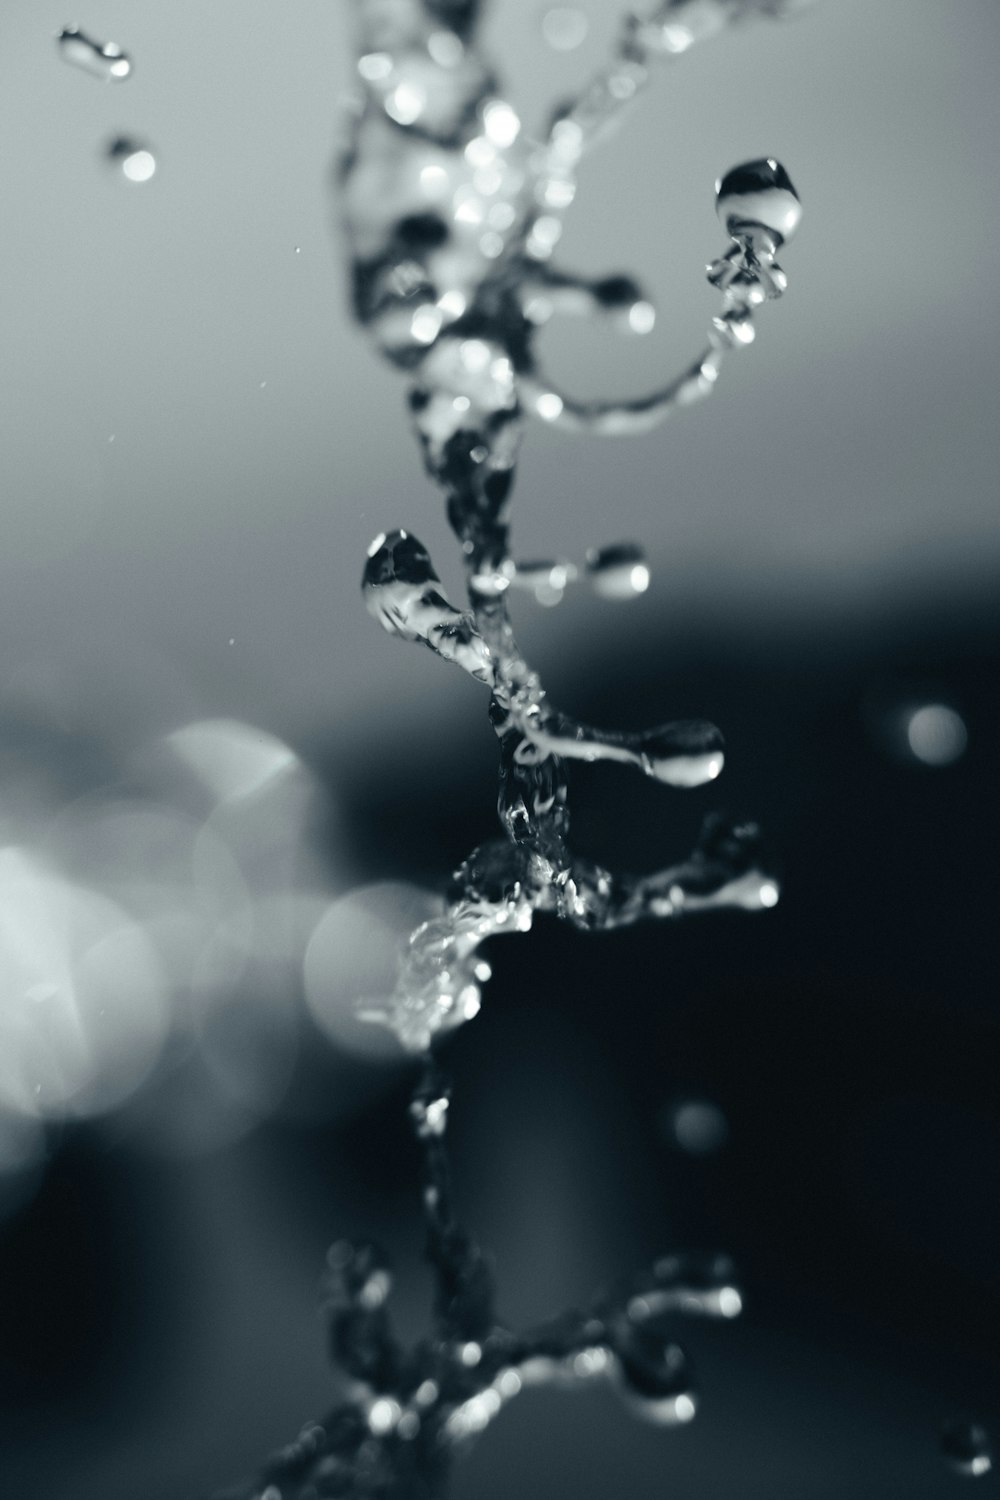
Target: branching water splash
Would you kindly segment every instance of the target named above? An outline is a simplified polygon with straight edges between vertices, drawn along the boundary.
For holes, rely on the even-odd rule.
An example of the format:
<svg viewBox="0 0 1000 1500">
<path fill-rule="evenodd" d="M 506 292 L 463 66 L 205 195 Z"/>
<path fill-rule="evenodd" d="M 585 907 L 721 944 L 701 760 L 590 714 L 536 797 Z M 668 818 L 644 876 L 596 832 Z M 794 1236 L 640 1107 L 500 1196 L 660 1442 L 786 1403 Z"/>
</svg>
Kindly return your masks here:
<svg viewBox="0 0 1000 1500">
<path fill-rule="evenodd" d="M 654 326 L 654 305 L 629 275 L 589 279 L 558 270 L 551 262 L 584 152 L 609 132 L 660 62 L 752 15 L 782 16 L 802 7 L 793 0 L 667 0 L 645 16 L 627 16 L 609 62 L 575 99 L 557 109 L 540 140 L 530 140 L 475 44 L 479 0 L 357 0 L 361 97 L 341 175 L 340 200 L 351 252 L 353 307 L 383 353 L 410 377 L 409 405 L 427 471 L 440 488 L 466 564 L 468 608 L 449 601 L 426 548 L 405 529 L 380 534 L 370 546 L 361 583 L 367 607 L 389 633 L 423 644 L 489 689 L 489 714 L 500 745 L 499 837 L 476 848 L 454 875 L 442 911 L 412 932 L 392 994 L 364 1010 L 424 1062 L 410 1112 L 423 1157 L 427 1251 L 437 1285 L 432 1332 L 411 1351 L 402 1350 L 389 1329 L 387 1263 L 372 1246 L 336 1244 L 329 1256 L 328 1314 L 331 1354 L 346 1383 L 342 1403 L 271 1460 L 258 1484 L 231 1493 L 257 1500 L 317 1500 L 325 1496 L 436 1497 L 444 1494 L 453 1455 L 527 1385 L 609 1378 L 639 1413 L 660 1423 L 686 1422 L 696 1413 L 689 1362 L 669 1332 L 677 1313 L 735 1317 L 742 1303 L 726 1259 L 670 1256 L 624 1287 L 526 1334 L 513 1333 L 498 1318 L 490 1262 L 454 1216 L 445 1146 L 450 1086 L 429 1051 L 435 1038 L 475 1016 L 490 969 L 479 948 L 491 935 L 526 931 L 539 910 L 591 931 L 728 906 L 758 909 L 776 905 L 780 889 L 761 864 L 757 826 L 710 817 L 692 854 L 648 877 L 611 872 L 571 849 L 566 761 L 614 760 L 672 788 L 698 787 L 720 775 L 724 758 L 721 732 L 706 721 L 676 722 L 639 732 L 610 732 L 578 723 L 554 707 L 517 645 L 508 606 L 511 589 L 524 588 L 549 605 L 581 577 L 610 599 L 635 597 L 650 581 L 642 550 L 624 542 L 590 552 L 582 568 L 568 561 L 518 562 L 510 549 L 508 505 L 526 415 L 573 429 L 615 434 L 643 430 L 712 393 L 726 357 L 754 341 L 756 312 L 787 286 L 776 255 L 800 222 L 799 200 L 783 167 L 771 157 L 734 167 L 716 185 L 716 204 L 730 244 L 707 270 L 722 299 L 702 350 L 681 373 L 639 401 L 580 401 L 548 380 L 532 351 L 536 331 L 555 313 L 595 315 L 639 336 Z"/>
</svg>

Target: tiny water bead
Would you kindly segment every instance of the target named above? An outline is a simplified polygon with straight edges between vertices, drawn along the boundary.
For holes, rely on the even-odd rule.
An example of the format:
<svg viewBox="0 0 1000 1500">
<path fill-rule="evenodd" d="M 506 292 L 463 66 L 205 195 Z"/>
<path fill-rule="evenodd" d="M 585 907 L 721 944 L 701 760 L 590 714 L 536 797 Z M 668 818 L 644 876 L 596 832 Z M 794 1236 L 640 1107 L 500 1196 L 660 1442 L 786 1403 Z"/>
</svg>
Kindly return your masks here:
<svg viewBox="0 0 1000 1500">
<path fill-rule="evenodd" d="M 108 160 L 130 183 L 143 183 L 149 181 L 157 170 L 156 160 L 151 150 L 140 143 L 127 138 L 119 137 L 112 141 L 107 148 L 105 153 Z"/>
<path fill-rule="evenodd" d="M 58 34 L 56 40 L 60 55 L 65 61 L 106 81 L 122 81 L 130 76 L 132 69 L 131 59 L 118 44 L 111 42 L 101 43 L 89 36 L 77 27 L 66 27 Z"/>
<path fill-rule="evenodd" d="M 969 1477 L 981 1477 L 989 1473 L 993 1466 L 993 1450 L 986 1428 L 974 1422 L 960 1419 L 947 1423 L 941 1432 L 941 1452 L 956 1473 Z"/>
</svg>

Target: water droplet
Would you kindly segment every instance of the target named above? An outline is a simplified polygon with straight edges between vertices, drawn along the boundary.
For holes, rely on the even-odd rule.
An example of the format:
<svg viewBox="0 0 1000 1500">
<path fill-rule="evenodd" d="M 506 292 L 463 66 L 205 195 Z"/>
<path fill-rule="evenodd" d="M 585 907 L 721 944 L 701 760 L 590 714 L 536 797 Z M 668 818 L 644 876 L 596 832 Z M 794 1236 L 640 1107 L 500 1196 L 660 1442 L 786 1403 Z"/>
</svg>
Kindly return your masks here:
<svg viewBox="0 0 1000 1500">
<path fill-rule="evenodd" d="M 489 650 L 475 628 L 471 614 L 456 609 L 443 593 L 429 555 L 418 539 L 403 530 L 377 536 L 369 550 L 361 584 L 368 609 L 387 631 L 409 641 L 420 641 L 446 660 L 453 661 L 479 680 L 489 682 L 492 678 L 492 663 Z"/>
<path fill-rule="evenodd" d="M 636 598 L 649 588 L 650 574 L 643 549 L 636 544 L 623 542 L 588 551 L 586 559 L 587 571 L 594 591 L 603 597 L 614 600 L 626 600 Z"/>
<path fill-rule="evenodd" d="M 540 26 L 543 38 L 550 47 L 557 51 L 573 51 L 582 44 L 589 32 L 589 20 L 585 12 L 576 6 L 555 6 L 542 11 Z"/>
<path fill-rule="evenodd" d="M 754 231 L 762 228 L 770 234 L 778 246 L 791 237 L 800 222 L 802 213 L 800 201 L 784 168 L 773 157 L 744 163 L 731 169 L 716 185 L 716 205 L 719 218 L 729 234 L 753 240 Z"/>
<path fill-rule="evenodd" d="M 114 140 L 107 148 L 106 155 L 109 161 L 115 165 L 130 183 L 144 183 L 152 178 L 157 168 L 155 157 L 148 148 L 132 140 L 120 137 Z"/>
<path fill-rule="evenodd" d="M 924 704 L 909 713 L 905 725 L 907 743 L 914 758 L 929 766 L 942 767 L 954 763 L 965 751 L 968 740 L 967 729 L 961 716 L 953 709 L 944 704 Z"/>
<path fill-rule="evenodd" d="M 60 54 L 65 61 L 107 81 L 124 81 L 132 72 L 132 61 L 118 44 L 112 42 L 100 43 L 74 26 L 62 30 L 56 38 Z"/>
<path fill-rule="evenodd" d="M 957 1472 L 969 1477 L 980 1477 L 991 1471 L 993 1462 L 992 1446 L 987 1433 L 983 1427 L 971 1421 L 958 1419 L 946 1424 L 941 1434 L 941 1450 L 945 1458 Z"/>
<path fill-rule="evenodd" d="M 725 1145 L 729 1136 L 729 1127 L 725 1116 L 719 1107 L 707 1099 L 690 1098 L 677 1101 L 669 1107 L 667 1119 L 669 1133 L 675 1145 L 692 1156 L 707 1156 L 717 1154 Z"/>
<path fill-rule="evenodd" d="M 613 1330 L 612 1346 L 619 1367 L 616 1372 L 618 1389 L 631 1409 L 646 1420 L 665 1425 L 674 1425 L 692 1420 L 695 1414 L 695 1403 L 691 1391 L 691 1370 L 683 1349 L 657 1329 L 628 1318 Z"/>
</svg>

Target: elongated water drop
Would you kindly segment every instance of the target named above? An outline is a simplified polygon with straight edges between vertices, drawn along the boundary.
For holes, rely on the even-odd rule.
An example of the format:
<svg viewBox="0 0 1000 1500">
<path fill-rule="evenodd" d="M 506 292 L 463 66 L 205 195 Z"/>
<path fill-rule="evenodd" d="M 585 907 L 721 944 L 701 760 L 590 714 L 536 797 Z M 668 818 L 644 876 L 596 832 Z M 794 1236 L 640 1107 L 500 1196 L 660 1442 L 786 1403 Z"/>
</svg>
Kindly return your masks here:
<svg viewBox="0 0 1000 1500">
<path fill-rule="evenodd" d="M 957 1472 L 969 1477 L 980 1477 L 991 1471 L 993 1462 L 992 1447 L 986 1430 L 979 1424 L 965 1420 L 957 1420 L 948 1423 L 943 1429 L 941 1437 L 942 1454 Z"/>
<path fill-rule="evenodd" d="M 800 200 L 783 166 L 772 157 L 744 163 L 733 168 L 716 184 L 716 206 L 719 217 L 728 233 L 736 237 L 747 237 L 752 241 L 755 230 L 763 228 L 779 246 L 794 233 L 801 219 L 802 212 Z"/>
<path fill-rule="evenodd" d="M 635 747 L 646 774 L 664 783 L 680 787 L 694 787 L 716 778 L 722 772 L 724 761 L 723 738 L 717 727 L 705 721 L 680 721 L 651 730 L 635 737 Z"/>
<path fill-rule="evenodd" d="M 635 599 L 649 587 L 650 575 L 644 550 L 635 543 L 623 542 L 588 551 L 586 558 L 587 572 L 594 591 L 605 598 L 615 600 Z"/>
<path fill-rule="evenodd" d="M 111 42 L 101 43 L 90 37 L 77 27 L 66 27 L 58 34 L 56 41 L 60 54 L 64 60 L 106 81 L 122 81 L 131 75 L 132 68 L 131 60 L 118 44 Z"/>
<path fill-rule="evenodd" d="M 362 578 L 362 589 L 367 607 L 387 631 L 405 640 L 421 641 L 442 658 L 455 662 L 477 679 L 488 682 L 493 675 L 489 650 L 476 630 L 471 615 L 454 607 L 444 594 L 426 548 L 412 534 L 399 530 L 378 536 L 371 545 Z"/>
</svg>

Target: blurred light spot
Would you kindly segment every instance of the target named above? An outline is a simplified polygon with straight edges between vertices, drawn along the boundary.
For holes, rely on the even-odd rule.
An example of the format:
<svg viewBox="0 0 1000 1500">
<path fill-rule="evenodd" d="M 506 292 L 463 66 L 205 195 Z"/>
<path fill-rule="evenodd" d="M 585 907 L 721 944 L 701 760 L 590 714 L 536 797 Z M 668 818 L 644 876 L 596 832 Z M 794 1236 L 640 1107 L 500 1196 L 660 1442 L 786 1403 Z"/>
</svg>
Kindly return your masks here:
<svg viewBox="0 0 1000 1500">
<path fill-rule="evenodd" d="M 643 300 L 633 304 L 628 313 L 628 320 L 629 326 L 633 332 L 644 335 L 653 329 L 656 319 L 655 309 L 651 303 Z"/>
<path fill-rule="evenodd" d="M 375 1436 L 384 1436 L 391 1432 L 397 1424 L 401 1415 L 401 1407 L 395 1400 L 385 1397 L 378 1397 L 371 1405 L 368 1418 L 369 1428 Z"/>
<path fill-rule="evenodd" d="M 949 765 L 962 755 L 967 745 L 968 735 L 964 721 L 956 711 L 942 704 L 927 704 L 911 712 L 906 723 L 906 738 L 913 756 L 925 764 L 937 767 Z"/>
<path fill-rule="evenodd" d="M 544 39 L 549 46 L 558 51 L 570 51 L 579 47 L 586 38 L 589 28 L 589 19 L 582 10 L 571 6 L 557 6 L 547 10 L 543 13 L 541 21 L 541 30 Z"/>
<path fill-rule="evenodd" d="M 442 322 L 442 315 L 439 308 L 430 304 L 425 304 L 417 309 L 412 315 L 411 324 L 411 334 L 416 342 L 427 345 L 433 343 L 440 330 Z"/>
<path fill-rule="evenodd" d="M 457 67 L 464 57 L 465 49 L 461 40 L 452 30 L 439 30 L 431 34 L 427 40 L 427 50 L 432 59 L 443 67 Z"/>
<path fill-rule="evenodd" d="M 695 1417 L 696 1411 L 695 1403 L 692 1397 L 686 1393 L 682 1393 L 675 1398 L 674 1405 L 674 1418 L 679 1423 L 685 1423 L 691 1421 Z"/>
<path fill-rule="evenodd" d="M 424 922 L 442 915 L 446 905 L 441 897 L 412 885 L 388 882 L 357 889 L 333 903 L 318 923 L 308 943 L 303 964 L 306 1003 L 315 1022 L 337 1047 L 373 1058 L 398 1062 L 402 1059 L 398 1043 L 388 1029 L 359 1020 L 358 1010 L 378 1012 L 393 994 L 411 933 Z"/>
<path fill-rule="evenodd" d="M 190 767 L 218 801 L 242 798 L 258 792 L 299 763 L 294 751 L 275 736 L 237 720 L 217 719 L 196 722 L 167 735 L 167 744 Z"/>
<path fill-rule="evenodd" d="M 491 100 L 483 109 L 484 128 L 490 141 L 499 148 L 504 149 L 512 145 L 520 130 L 520 120 L 513 108 L 503 100 Z"/>
<path fill-rule="evenodd" d="M 420 174 L 421 185 L 427 194 L 433 196 L 439 196 L 448 186 L 448 175 L 445 169 L 439 165 L 430 165 L 421 169 Z"/>
<path fill-rule="evenodd" d="M 357 70 L 361 77 L 368 81 L 379 81 L 388 77 L 392 70 L 392 59 L 388 54 L 376 52 L 359 57 L 357 64 Z"/>
<path fill-rule="evenodd" d="M 719 1107 L 707 1099 L 687 1098 L 668 1106 L 666 1120 L 667 1132 L 673 1143 L 683 1151 L 691 1155 L 704 1156 L 715 1154 L 725 1146 L 729 1137 L 729 1127 L 725 1116 Z"/>
<path fill-rule="evenodd" d="M 59 878 L 18 848 L 0 849 L 0 1103 L 4 1108 L 41 1119 L 101 1113 L 120 1104 L 137 1088 L 154 1063 L 166 1034 L 165 986 L 157 957 L 143 930 L 112 902 Z"/>
<path fill-rule="evenodd" d="M 772 881 L 763 881 L 759 890 L 759 899 L 761 907 L 771 908 L 777 905 L 780 897 L 780 892 L 776 884 Z"/>
<path fill-rule="evenodd" d="M 405 126 L 414 123 L 423 112 L 426 105 L 426 96 L 423 90 L 407 83 L 400 83 L 385 100 L 385 110 L 396 122 Z"/>
<path fill-rule="evenodd" d="M 546 421 L 554 421 L 561 415 L 564 405 L 563 400 L 554 392 L 545 392 L 538 396 L 535 404 L 538 415 Z"/>
</svg>

